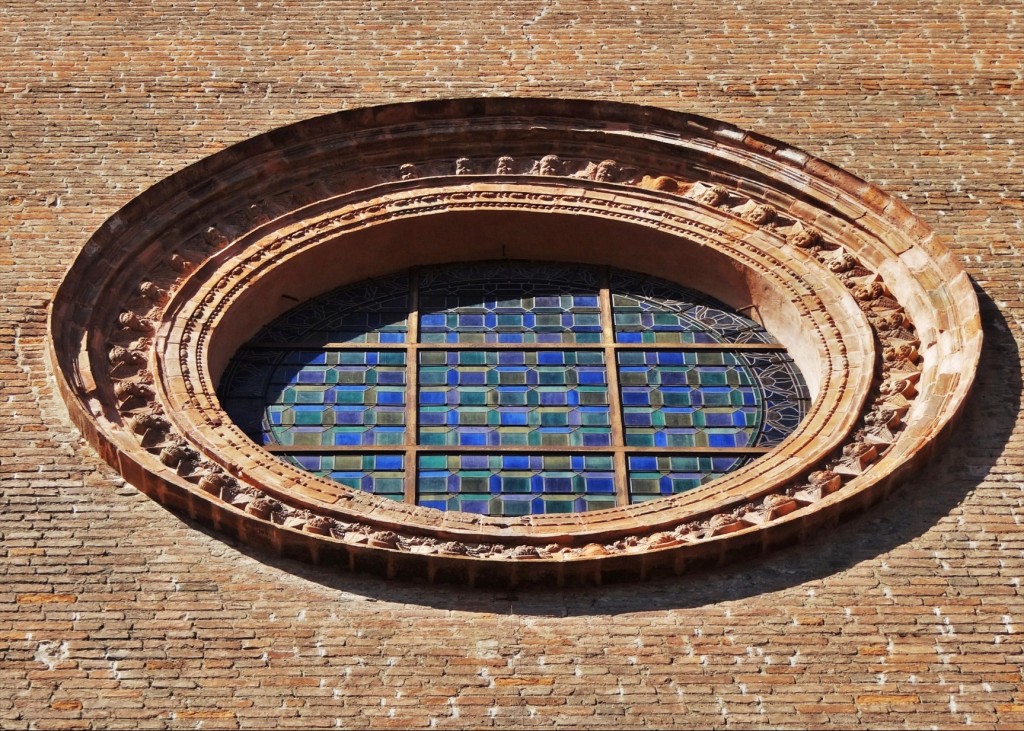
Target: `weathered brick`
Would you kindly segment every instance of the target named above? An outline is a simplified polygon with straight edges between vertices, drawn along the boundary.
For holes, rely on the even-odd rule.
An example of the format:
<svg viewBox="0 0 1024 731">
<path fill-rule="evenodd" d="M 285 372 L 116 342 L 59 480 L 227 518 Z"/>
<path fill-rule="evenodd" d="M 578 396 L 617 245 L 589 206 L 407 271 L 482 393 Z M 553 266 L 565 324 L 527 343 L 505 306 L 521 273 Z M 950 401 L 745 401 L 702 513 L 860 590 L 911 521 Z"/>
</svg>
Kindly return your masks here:
<svg viewBox="0 0 1024 731">
<path fill-rule="evenodd" d="M 1024 719 L 1021 667 L 1024 434 L 1021 395 L 1024 187 L 1022 179 L 1024 20 L 1015 4 L 968 0 L 871 5 L 773 0 L 745 5 L 591 2 L 303 4 L 49 3 L 9 0 L 3 4 L 0 44 L 6 63 L 0 92 L 0 387 L 5 417 L 0 427 L 0 653 L 0 724 L 3 728 L 350 727 L 723 727 L 1019 727 Z M 236 546 L 159 507 L 115 476 L 80 440 L 52 386 L 45 355 L 46 307 L 64 271 L 94 229 L 141 191 L 196 160 L 257 133 L 337 109 L 422 98 L 499 94 L 614 99 L 706 114 L 795 144 L 887 189 L 934 226 L 981 290 L 986 343 L 976 387 L 952 442 L 931 467 L 867 513 L 794 549 L 701 575 L 631 586 L 497 595 L 334 574 Z"/>
</svg>

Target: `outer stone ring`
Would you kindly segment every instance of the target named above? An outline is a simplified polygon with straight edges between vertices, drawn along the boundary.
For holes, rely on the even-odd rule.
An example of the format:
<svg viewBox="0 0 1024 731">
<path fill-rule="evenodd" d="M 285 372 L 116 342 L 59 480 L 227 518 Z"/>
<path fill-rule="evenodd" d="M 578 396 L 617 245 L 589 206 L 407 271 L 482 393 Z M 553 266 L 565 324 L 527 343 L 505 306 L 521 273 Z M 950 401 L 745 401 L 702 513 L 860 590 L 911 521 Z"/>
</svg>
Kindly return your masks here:
<svg viewBox="0 0 1024 731">
<path fill-rule="evenodd" d="M 385 106 L 329 115 L 278 129 L 219 152 L 157 184 L 109 219 L 82 250 L 55 297 L 50 318 L 52 366 L 73 420 L 107 462 L 146 494 L 234 537 L 308 561 L 383 574 L 480 585 L 573 584 L 674 574 L 790 544 L 872 504 L 929 459 L 958 416 L 970 389 L 982 342 L 978 306 L 969 279 L 924 223 L 877 187 L 779 142 L 707 118 L 623 104 L 534 99 L 470 99 Z M 230 358 L 255 332 L 298 302 L 345 284 L 419 265 L 497 259 L 569 262 L 631 269 L 699 290 L 755 317 L 784 345 L 806 378 L 814 404 L 797 429 L 769 454 L 701 488 L 647 502 L 580 514 L 498 518 L 434 510 L 387 500 L 306 473 L 253 444 L 222 410 L 215 388 Z"/>
</svg>

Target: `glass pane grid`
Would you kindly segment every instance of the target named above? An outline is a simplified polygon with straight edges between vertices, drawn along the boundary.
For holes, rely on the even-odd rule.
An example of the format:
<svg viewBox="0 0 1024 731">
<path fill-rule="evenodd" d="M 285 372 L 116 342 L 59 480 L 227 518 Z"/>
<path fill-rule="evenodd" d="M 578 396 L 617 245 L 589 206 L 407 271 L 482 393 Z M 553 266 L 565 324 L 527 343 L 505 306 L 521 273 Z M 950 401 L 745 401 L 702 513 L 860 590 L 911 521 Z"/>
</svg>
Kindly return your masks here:
<svg viewBox="0 0 1024 731">
<path fill-rule="evenodd" d="M 343 451 L 286 455 L 294 465 L 347 486 L 397 500 L 403 499 L 407 468 L 415 470 L 416 503 L 434 508 L 504 516 L 576 512 L 636 503 L 701 487 L 756 457 L 713 452 L 725 448 L 758 449 L 776 446 L 797 427 L 810 405 L 806 385 L 791 359 L 782 351 L 729 350 L 731 344 L 776 342 L 761 326 L 705 296 L 643 275 L 597 268 L 516 262 L 431 268 L 345 287 L 305 303 L 265 328 L 256 338 L 263 345 L 241 349 L 226 371 L 220 394 L 226 411 L 253 440 L 282 449 L 323 447 Z M 606 353 L 612 353 L 620 408 L 612 414 Z M 400 346 L 393 350 L 315 348 L 309 343 Z M 615 488 L 615 463 L 625 464 L 626 484 Z M 672 449 L 708 449 L 710 454 L 672 454 Z M 687 350 L 687 345 L 720 344 L 721 350 Z M 413 324 L 424 350 L 407 340 Z M 276 347 L 276 343 L 303 342 L 299 348 Z M 389 454 L 371 454 L 374 447 L 390 447 Z M 446 452 L 466 448 L 502 452 Z M 574 350 L 573 344 L 603 349 Z"/>
</svg>

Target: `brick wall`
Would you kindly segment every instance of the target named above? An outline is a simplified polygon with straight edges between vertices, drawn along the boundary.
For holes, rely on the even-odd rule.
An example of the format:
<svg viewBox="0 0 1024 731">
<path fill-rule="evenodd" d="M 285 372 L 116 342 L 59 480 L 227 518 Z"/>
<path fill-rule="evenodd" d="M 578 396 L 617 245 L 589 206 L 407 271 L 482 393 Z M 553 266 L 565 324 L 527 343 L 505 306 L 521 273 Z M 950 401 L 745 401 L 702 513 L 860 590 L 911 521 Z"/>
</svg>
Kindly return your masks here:
<svg viewBox="0 0 1024 731">
<path fill-rule="evenodd" d="M 349 727 L 734 727 L 1023 726 L 1024 424 L 1020 405 L 1024 212 L 1024 9 L 983 0 L 886 3 L 773 0 L 746 4 L 643 2 L 485 2 L 193 3 L 38 2 L 7 0 L 0 11 L 0 294 L 0 571 L 0 726 L 7 728 L 344 726 Z M 130 199 L 165 176 L 235 141 L 319 113 L 384 102 L 486 94 L 564 96 L 646 103 L 713 116 L 792 142 L 895 192 L 945 236 L 978 283 L 987 338 L 974 398 L 947 454 L 883 505 L 804 546 L 709 574 L 610 589 L 496 593 L 402 584 L 317 570 L 229 543 L 167 511 L 126 485 L 81 443 L 54 391 L 43 357 L 46 307 L 60 277 L 90 233 Z"/>
</svg>

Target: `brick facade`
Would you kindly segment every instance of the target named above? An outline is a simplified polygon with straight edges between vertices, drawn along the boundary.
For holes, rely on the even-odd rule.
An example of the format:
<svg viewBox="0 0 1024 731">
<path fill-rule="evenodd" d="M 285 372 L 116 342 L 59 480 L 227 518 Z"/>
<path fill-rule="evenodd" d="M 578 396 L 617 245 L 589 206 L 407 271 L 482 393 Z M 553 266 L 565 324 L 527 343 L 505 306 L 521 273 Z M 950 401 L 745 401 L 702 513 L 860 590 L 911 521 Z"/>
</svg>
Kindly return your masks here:
<svg viewBox="0 0 1024 731">
<path fill-rule="evenodd" d="M 5 423 L 0 432 L 0 528 L 4 581 L 0 588 L 0 725 L 6 727 L 498 727 L 1019 726 L 1024 724 L 1020 522 L 1022 501 L 1020 232 L 1024 214 L 1019 137 L 1024 125 L 1021 12 L 984 2 L 902 4 L 898 9 L 772 1 L 748 7 L 651 3 L 440 3 L 227 8 L 68 3 L 57 7 L 14 0 L 0 10 L 0 46 L 8 62 L 0 90 L 0 196 L 4 209 L 0 342 Z M 130 199 L 172 172 L 258 132 L 337 109 L 413 99 L 496 94 L 575 97 L 643 103 L 715 116 L 800 146 L 895 193 L 942 234 L 978 284 L 986 341 L 974 396 L 946 454 L 881 506 L 802 546 L 704 575 L 599 589 L 498 592 L 403 584 L 324 571 L 236 545 L 161 508 L 107 469 L 71 426 L 45 363 L 45 311 L 60 278 L 91 232 Z"/>
</svg>

